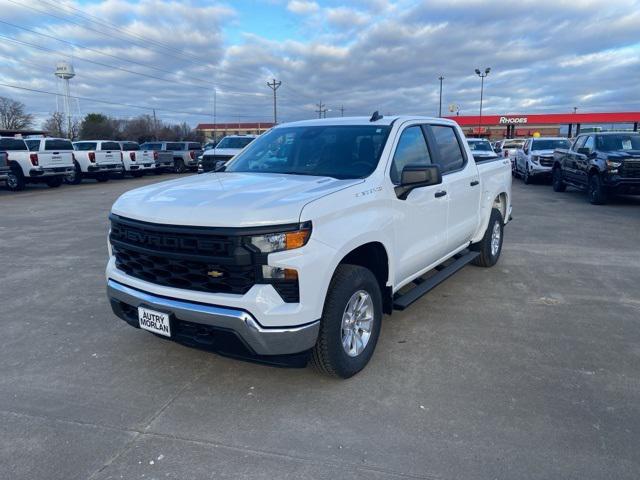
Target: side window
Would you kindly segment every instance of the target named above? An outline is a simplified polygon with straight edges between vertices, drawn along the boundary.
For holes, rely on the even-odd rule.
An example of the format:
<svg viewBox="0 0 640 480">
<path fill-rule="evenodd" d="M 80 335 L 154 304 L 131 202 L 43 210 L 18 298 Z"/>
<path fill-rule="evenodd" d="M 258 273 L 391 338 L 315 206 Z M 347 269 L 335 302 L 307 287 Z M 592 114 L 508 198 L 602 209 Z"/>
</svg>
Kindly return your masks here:
<svg viewBox="0 0 640 480">
<path fill-rule="evenodd" d="M 579 136 L 575 141 L 572 147 L 572 151 L 576 151 L 583 146 L 586 140 L 586 136 Z"/>
<path fill-rule="evenodd" d="M 463 167 L 465 163 L 465 158 L 460 144 L 456 135 L 453 127 L 445 126 L 433 125 L 429 127 L 434 137 L 435 143 L 435 147 L 439 153 L 437 162 L 440 166 L 441 172 L 443 175 L 449 172 L 457 170 Z"/>
<path fill-rule="evenodd" d="M 595 146 L 594 136 L 589 136 L 586 141 L 584 145 L 585 148 L 589 148 L 590 151 L 593 151 Z"/>
<path fill-rule="evenodd" d="M 531 141 L 527 140 L 524 145 L 523 148 L 523 153 L 528 154 L 529 152 L 529 148 L 530 142 Z"/>
<path fill-rule="evenodd" d="M 416 126 L 407 127 L 402 133 L 396 148 L 393 159 L 390 172 L 390 178 L 394 184 L 400 184 L 402 170 L 408 165 L 427 165 L 431 164 L 431 160 L 424 135 L 420 126 Z"/>
</svg>

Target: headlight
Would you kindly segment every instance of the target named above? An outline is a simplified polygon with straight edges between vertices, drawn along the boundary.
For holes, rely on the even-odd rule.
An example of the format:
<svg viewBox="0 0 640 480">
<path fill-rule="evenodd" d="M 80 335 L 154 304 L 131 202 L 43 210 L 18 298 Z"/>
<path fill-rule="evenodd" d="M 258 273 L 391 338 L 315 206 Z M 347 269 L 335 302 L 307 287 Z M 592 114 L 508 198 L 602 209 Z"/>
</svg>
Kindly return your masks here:
<svg viewBox="0 0 640 480">
<path fill-rule="evenodd" d="M 534 154 L 531 158 L 533 162 L 537 164 L 538 162 L 539 164 L 539 156 L 535 155 Z"/>
<path fill-rule="evenodd" d="M 621 166 L 622 164 L 622 162 L 613 161 L 611 160 L 607 160 L 607 166 L 609 170 L 615 170 Z"/>
<path fill-rule="evenodd" d="M 301 225 L 299 229 L 291 231 L 279 233 L 270 233 L 251 237 L 251 244 L 258 248 L 263 253 L 269 253 L 299 248 L 305 246 L 309 239 L 311 234 L 311 224 L 308 222 Z"/>
</svg>

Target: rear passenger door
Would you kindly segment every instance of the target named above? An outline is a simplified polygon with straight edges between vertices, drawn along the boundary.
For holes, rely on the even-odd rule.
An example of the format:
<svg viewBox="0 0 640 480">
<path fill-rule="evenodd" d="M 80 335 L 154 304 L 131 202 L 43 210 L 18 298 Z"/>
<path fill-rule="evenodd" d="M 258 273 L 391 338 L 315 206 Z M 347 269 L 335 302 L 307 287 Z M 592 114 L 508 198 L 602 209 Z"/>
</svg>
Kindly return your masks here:
<svg viewBox="0 0 640 480">
<path fill-rule="evenodd" d="M 393 198 L 394 222 L 394 255 L 397 260 L 394 275 L 394 284 L 397 286 L 437 261 L 446 254 L 446 240 L 448 205 L 447 196 L 440 194 L 444 189 L 442 184 L 413 189 L 405 199 Z M 432 165 L 432 149 L 428 146 L 422 126 L 418 124 L 409 124 L 400 132 L 394 151 L 389 173 L 390 180 L 395 185 L 400 185 L 402 169 L 408 165 Z"/>
<path fill-rule="evenodd" d="M 472 156 L 468 159 L 463 139 L 455 127 L 447 125 L 430 125 L 426 129 L 430 145 L 434 154 L 434 162 L 440 166 L 443 179 L 443 184 L 448 200 L 449 208 L 447 226 L 447 254 L 469 242 L 477 227 L 481 190 L 478 171 Z"/>
<path fill-rule="evenodd" d="M 577 150 L 583 146 L 587 138 L 586 134 L 581 136 L 578 136 L 574 143 L 567 154 L 565 162 L 562 166 L 563 170 L 563 173 L 568 180 L 575 183 L 579 183 L 579 177 L 577 168 L 578 162 L 578 155 Z"/>
</svg>

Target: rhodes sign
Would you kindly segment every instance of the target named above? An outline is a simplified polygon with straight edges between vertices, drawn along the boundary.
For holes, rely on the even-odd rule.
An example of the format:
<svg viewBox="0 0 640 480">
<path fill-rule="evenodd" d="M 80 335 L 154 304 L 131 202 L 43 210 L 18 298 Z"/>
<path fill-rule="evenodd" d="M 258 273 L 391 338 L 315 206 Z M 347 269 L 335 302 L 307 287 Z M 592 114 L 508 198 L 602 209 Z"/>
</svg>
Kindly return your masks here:
<svg viewBox="0 0 640 480">
<path fill-rule="evenodd" d="M 524 124 L 528 123 L 528 118 L 526 117 L 509 117 L 501 116 L 499 120 L 499 124 L 505 125 L 518 124 Z"/>
</svg>

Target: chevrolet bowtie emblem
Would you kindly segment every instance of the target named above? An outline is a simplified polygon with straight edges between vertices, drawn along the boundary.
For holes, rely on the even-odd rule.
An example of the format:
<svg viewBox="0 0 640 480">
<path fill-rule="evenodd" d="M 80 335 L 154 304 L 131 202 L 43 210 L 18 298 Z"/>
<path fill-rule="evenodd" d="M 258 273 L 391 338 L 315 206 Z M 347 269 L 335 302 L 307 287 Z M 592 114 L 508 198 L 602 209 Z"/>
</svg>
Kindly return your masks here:
<svg viewBox="0 0 640 480">
<path fill-rule="evenodd" d="M 224 274 L 223 272 L 215 270 L 212 270 L 207 272 L 207 275 L 213 278 L 218 278 L 223 276 Z"/>
</svg>

